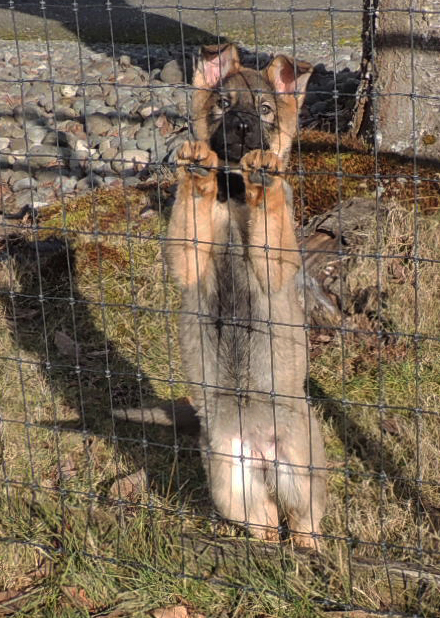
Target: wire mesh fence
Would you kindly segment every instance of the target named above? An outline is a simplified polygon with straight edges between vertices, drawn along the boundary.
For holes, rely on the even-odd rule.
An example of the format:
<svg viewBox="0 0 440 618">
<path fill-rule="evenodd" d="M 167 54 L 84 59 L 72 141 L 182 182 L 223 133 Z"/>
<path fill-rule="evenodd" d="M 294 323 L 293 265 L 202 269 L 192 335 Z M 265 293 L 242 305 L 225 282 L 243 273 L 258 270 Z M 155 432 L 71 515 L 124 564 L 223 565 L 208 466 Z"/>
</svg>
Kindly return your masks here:
<svg viewBox="0 0 440 618">
<path fill-rule="evenodd" d="M 440 94 L 438 60 L 439 3 L 399 2 L 275 2 L 201 1 L 152 6 L 144 2 L 0 2 L 0 320 L 0 485 L 0 614 L 59 615 L 140 615 L 175 604 L 187 616 L 279 616 L 356 615 L 437 616 L 439 612 L 439 303 L 440 262 L 438 122 Z"/>
</svg>

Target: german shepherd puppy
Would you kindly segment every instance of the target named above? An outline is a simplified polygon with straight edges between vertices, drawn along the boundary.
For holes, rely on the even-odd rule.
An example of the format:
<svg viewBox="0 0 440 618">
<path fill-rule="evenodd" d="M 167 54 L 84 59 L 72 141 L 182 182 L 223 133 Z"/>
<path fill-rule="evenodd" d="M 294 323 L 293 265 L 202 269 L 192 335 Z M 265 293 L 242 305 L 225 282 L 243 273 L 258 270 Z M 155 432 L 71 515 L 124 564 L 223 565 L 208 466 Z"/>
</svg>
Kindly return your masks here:
<svg viewBox="0 0 440 618">
<path fill-rule="evenodd" d="M 184 369 L 201 427 L 201 451 L 212 497 L 220 516 L 247 527 L 253 535 L 263 539 L 279 539 L 280 525 L 286 522 L 297 543 L 316 548 L 325 502 L 325 455 L 318 423 L 305 398 L 306 357 L 304 319 L 295 288 L 295 276 L 301 264 L 293 227 L 291 192 L 281 176 L 297 129 L 298 116 L 312 66 L 280 54 L 262 71 L 242 67 L 235 45 L 203 47 L 193 79 L 192 115 L 196 141 L 184 143 L 178 154 L 178 190 L 168 229 L 166 257 L 169 268 L 182 293 L 180 341 Z"/>
</svg>

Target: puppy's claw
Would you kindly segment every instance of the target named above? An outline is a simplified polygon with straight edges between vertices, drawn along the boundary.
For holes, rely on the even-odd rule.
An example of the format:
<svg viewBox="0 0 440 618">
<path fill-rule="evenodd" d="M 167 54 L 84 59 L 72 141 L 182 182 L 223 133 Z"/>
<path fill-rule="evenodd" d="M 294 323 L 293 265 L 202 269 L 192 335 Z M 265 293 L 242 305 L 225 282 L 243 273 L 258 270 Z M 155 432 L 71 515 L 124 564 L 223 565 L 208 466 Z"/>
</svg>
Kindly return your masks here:
<svg viewBox="0 0 440 618">
<path fill-rule="evenodd" d="M 211 169 L 207 169 L 206 167 L 199 166 L 194 164 L 190 164 L 187 168 L 189 172 L 201 177 L 206 177 L 211 171 Z"/>
<path fill-rule="evenodd" d="M 262 168 L 263 169 L 252 171 L 249 175 L 249 181 L 254 184 L 268 187 L 273 184 L 274 178 L 266 171 Z"/>
<path fill-rule="evenodd" d="M 206 142 L 198 141 L 192 142 L 186 141 L 181 147 L 178 152 L 177 161 L 178 165 L 196 176 L 205 177 L 209 175 L 218 166 L 218 159 L 216 154 L 211 150 Z"/>
<path fill-rule="evenodd" d="M 256 150 L 248 153 L 242 158 L 241 163 L 244 175 L 250 183 L 260 186 L 270 187 L 281 170 L 282 168 L 282 161 L 274 154 L 267 151 Z"/>
</svg>

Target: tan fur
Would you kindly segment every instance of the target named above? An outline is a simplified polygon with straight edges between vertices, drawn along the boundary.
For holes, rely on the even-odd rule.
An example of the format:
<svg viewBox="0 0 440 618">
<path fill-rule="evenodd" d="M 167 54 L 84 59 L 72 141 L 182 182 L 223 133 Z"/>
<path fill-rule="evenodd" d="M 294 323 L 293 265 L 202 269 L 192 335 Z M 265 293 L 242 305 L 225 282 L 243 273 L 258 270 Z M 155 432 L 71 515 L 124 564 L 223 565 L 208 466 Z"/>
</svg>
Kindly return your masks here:
<svg viewBox="0 0 440 618">
<path fill-rule="evenodd" d="M 305 398 L 306 357 L 304 319 L 296 294 L 295 277 L 301 263 L 295 238 L 290 191 L 280 175 L 296 131 L 297 117 L 303 95 L 295 96 L 290 92 L 295 63 L 291 58 L 276 57 L 265 71 L 258 73 L 240 66 L 235 46 L 226 45 L 218 55 L 210 48 L 195 73 L 194 84 L 204 89 L 194 94 L 193 109 L 198 141 L 185 143 L 178 152 L 179 186 L 169 226 L 166 256 L 172 275 L 182 291 L 182 311 L 180 321 L 180 340 L 183 363 L 193 402 L 201 423 L 201 452 L 214 505 L 223 517 L 249 528 L 254 535 L 263 539 L 278 539 L 278 525 L 285 520 L 299 544 L 316 548 L 320 531 L 319 524 L 325 508 L 325 456 L 318 423 Z M 240 111 L 259 104 L 250 88 L 262 83 L 267 91 L 264 95 L 272 114 L 265 128 L 268 150 L 252 149 L 238 163 L 245 193 L 243 200 L 238 192 L 220 200 L 219 192 L 221 156 L 210 148 L 210 140 L 222 121 L 218 107 L 218 83 L 212 84 L 218 78 L 228 89 L 228 106 L 240 105 Z M 303 64 L 294 89 L 304 90 L 311 69 Z M 237 83 L 242 90 L 247 83 L 248 93 L 233 90 Z"/>
</svg>

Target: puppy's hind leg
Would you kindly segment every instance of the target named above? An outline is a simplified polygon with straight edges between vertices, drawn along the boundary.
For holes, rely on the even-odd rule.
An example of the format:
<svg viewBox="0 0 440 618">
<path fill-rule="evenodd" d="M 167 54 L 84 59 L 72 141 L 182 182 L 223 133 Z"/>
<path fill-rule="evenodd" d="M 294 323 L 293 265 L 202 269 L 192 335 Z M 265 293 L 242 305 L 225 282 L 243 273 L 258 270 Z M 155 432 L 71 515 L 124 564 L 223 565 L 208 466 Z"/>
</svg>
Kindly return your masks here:
<svg viewBox="0 0 440 618">
<path fill-rule="evenodd" d="M 223 454 L 217 453 L 211 456 L 210 471 L 212 497 L 218 511 L 222 517 L 237 524 L 248 528 L 252 535 L 263 540 L 278 540 L 278 507 L 269 493 L 260 462 L 256 461 L 256 456 L 245 442 L 242 447 L 240 438 L 232 438 L 232 440 L 225 441 L 221 449 Z M 225 449 L 229 449 L 231 453 L 225 453 Z"/>
<path fill-rule="evenodd" d="M 297 545 L 319 550 L 320 522 L 324 514 L 326 497 L 326 486 L 325 471 L 321 468 L 325 465 L 319 453 L 315 452 L 314 466 L 309 466 L 310 458 L 305 454 L 306 448 L 301 454 L 301 448 L 297 448 L 289 462 L 284 458 L 285 448 L 280 453 L 280 460 L 284 462 L 278 467 L 278 489 L 280 502 L 290 531 Z"/>
</svg>

